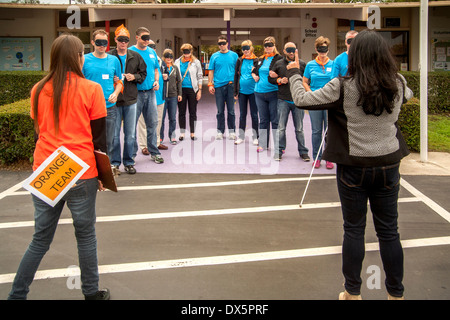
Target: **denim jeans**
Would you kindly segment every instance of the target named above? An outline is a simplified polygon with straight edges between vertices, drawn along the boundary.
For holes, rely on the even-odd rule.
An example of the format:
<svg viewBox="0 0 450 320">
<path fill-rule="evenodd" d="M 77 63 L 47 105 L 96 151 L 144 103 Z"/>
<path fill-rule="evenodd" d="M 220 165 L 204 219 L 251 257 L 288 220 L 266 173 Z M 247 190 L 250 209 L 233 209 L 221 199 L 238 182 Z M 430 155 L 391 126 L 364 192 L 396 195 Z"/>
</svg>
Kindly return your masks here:
<svg viewBox="0 0 450 320">
<path fill-rule="evenodd" d="M 218 132 L 223 134 L 225 131 L 225 103 L 227 107 L 227 122 L 229 133 L 235 133 L 235 115 L 234 106 L 235 102 L 233 94 L 234 86 L 233 88 L 233 83 L 230 83 L 221 87 L 215 88 L 215 95 L 217 110 L 218 111 L 216 116 L 217 120 L 217 128 Z"/>
<path fill-rule="evenodd" d="M 342 268 L 345 279 L 345 288 L 351 294 L 359 294 L 362 282 L 360 275 L 365 254 L 365 234 L 367 207 L 367 201 L 369 200 L 375 228 L 379 243 L 382 261 L 386 276 L 385 285 L 389 294 L 396 297 L 402 297 L 404 289 L 402 284 L 403 276 L 403 252 L 398 231 L 398 212 L 397 208 L 400 183 L 399 162 L 398 164 L 382 167 L 356 167 L 337 164 L 337 183 L 342 209 L 344 224 L 344 235 L 342 251 L 343 264 Z"/>
<path fill-rule="evenodd" d="M 160 139 L 164 141 L 164 136 L 165 122 L 166 112 L 167 112 L 169 120 L 169 128 L 168 132 L 169 136 L 169 140 L 171 140 L 175 139 L 174 130 L 175 132 L 176 126 L 176 117 L 178 101 L 178 97 L 176 96 L 174 97 L 167 97 L 165 101 L 165 104 L 162 118 L 162 122 L 160 132 Z"/>
<path fill-rule="evenodd" d="M 136 115 L 136 127 L 139 118 L 142 112 L 143 117 L 145 121 L 147 134 L 147 147 L 151 155 L 158 155 L 161 153 L 157 147 L 157 136 L 158 116 L 156 100 L 156 95 L 154 90 L 146 90 L 144 91 L 139 91 L 138 94 L 137 106 Z M 136 140 L 135 143 L 134 154 L 133 158 L 135 158 L 138 150 L 138 145 Z"/>
<path fill-rule="evenodd" d="M 310 119 L 311 123 L 312 134 L 313 160 L 317 160 L 321 160 L 322 154 L 323 149 L 324 151 L 325 143 L 322 147 L 319 153 L 319 149 L 322 141 L 322 136 L 324 132 L 327 128 L 327 110 L 309 110 Z"/>
<path fill-rule="evenodd" d="M 305 140 L 303 130 L 303 125 L 304 111 L 301 109 L 296 107 L 295 105 L 284 100 L 278 99 L 278 118 L 279 116 L 278 125 L 279 149 L 279 154 L 282 154 L 282 151 L 286 149 L 286 127 L 288 120 L 289 114 L 292 113 L 292 119 L 294 124 L 295 132 L 298 148 L 299 155 L 308 153 L 308 150 L 305 145 Z"/>
<path fill-rule="evenodd" d="M 106 126 L 106 137 L 107 149 L 107 153 L 110 158 L 112 158 L 112 154 L 114 146 L 114 141 L 116 124 L 117 114 L 117 106 L 115 105 L 107 109 Z"/>
<path fill-rule="evenodd" d="M 35 211 L 34 215 L 35 219 L 35 230 L 33 238 L 20 263 L 8 299 L 26 299 L 31 284 L 41 261 L 48 250 L 52 242 L 64 204 L 66 203 L 71 212 L 77 241 L 79 262 L 81 271 L 82 291 L 84 295 L 94 295 L 98 290 L 98 283 L 99 279 L 97 253 L 97 244 L 95 228 L 96 215 L 95 210 L 95 205 L 98 186 L 98 178 L 91 178 L 93 179 L 78 180 L 75 186 L 71 188 L 61 200 L 53 208 L 32 194 Z"/>
<path fill-rule="evenodd" d="M 278 126 L 278 116 L 277 107 L 278 95 L 277 91 L 272 91 L 274 92 L 262 93 L 255 92 L 255 98 L 258 110 L 260 123 L 259 128 L 259 146 L 267 150 L 269 144 L 270 134 L 270 124 L 275 133 L 276 133 Z M 276 144 L 278 144 L 278 140 L 276 137 L 274 140 Z M 275 150 L 277 150 L 278 146 L 275 146 Z"/>
<path fill-rule="evenodd" d="M 250 94 L 250 95 L 239 93 L 238 97 L 240 114 L 239 121 L 239 138 L 243 139 L 245 138 L 245 134 L 248 105 L 250 106 L 250 111 L 252 127 L 253 131 L 252 136 L 253 134 L 253 139 L 257 139 L 259 135 L 259 126 L 258 111 L 254 94 Z"/>
<path fill-rule="evenodd" d="M 136 111 L 137 103 L 131 105 L 127 106 L 117 106 L 117 115 L 115 129 L 114 139 L 111 162 L 113 165 L 120 166 L 122 159 L 121 153 L 120 134 L 123 120 L 124 143 L 123 152 L 123 165 L 126 166 L 136 164 L 133 157 L 136 140 Z"/>
</svg>

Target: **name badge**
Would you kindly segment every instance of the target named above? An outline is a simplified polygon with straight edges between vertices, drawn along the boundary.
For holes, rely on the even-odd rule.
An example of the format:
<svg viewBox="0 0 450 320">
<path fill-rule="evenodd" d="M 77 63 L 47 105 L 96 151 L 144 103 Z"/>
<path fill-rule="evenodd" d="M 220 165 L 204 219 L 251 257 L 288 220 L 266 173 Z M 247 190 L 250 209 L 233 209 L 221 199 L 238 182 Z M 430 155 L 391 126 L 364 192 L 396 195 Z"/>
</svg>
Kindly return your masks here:
<svg viewBox="0 0 450 320">
<path fill-rule="evenodd" d="M 149 56 L 152 60 L 153 59 L 156 57 L 152 54 L 149 54 Z"/>
<path fill-rule="evenodd" d="M 102 79 L 104 80 L 108 80 L 109 78 L 109 74 L 102 74 Z"/>
<path fill-rule="evenodd" d="M 329 66 L 326 70 L 327 72 L 331 72 L 332 68 L 330 67 Z"/>
</svg>

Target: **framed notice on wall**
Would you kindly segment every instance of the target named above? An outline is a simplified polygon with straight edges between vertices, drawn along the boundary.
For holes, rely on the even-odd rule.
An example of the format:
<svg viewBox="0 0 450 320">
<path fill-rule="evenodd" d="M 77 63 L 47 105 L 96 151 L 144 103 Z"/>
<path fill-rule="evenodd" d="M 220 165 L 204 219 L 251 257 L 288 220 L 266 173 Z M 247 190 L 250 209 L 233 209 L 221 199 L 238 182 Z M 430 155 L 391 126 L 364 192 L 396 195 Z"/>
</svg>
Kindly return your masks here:
<svg viewBox="0 0 450 320">
<path fill-rule="evenodd" d="M 42 38 L 43 37 L 0 37 L 0 71 L 39 71 L 43 70 Z"/>
</svg>

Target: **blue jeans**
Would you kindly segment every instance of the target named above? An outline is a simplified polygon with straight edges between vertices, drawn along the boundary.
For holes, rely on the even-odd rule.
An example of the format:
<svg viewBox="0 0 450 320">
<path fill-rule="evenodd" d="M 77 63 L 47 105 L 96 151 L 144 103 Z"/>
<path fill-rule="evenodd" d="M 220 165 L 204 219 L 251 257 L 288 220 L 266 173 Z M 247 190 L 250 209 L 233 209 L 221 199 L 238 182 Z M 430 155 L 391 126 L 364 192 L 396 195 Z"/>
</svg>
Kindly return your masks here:
<svg viewBox="0 0 450 320">
<path fill-rule="evenodd" d="M 218 111 L 216 116 L 217 120 L 217 128 L 218 132 L 223 134 L 225 130 L 225 103 L 227 107 L 227 122 L 229 133 L 234 133 L 235 129 L 235 121 L 234 102 L 233 89 L 234 91 L 233 82 L 221 87 L 215 88 L 215 95 L 217 110 Z"/>
<path fill-rule="evenodd" d="M 276 90 L 272 92 L 264 93 L 259 93 L 255 92 L 255 98 L 258 110 L 260 123 L 259 128 L 260 128 L 259 133 L 259 146 L 267 150 L 269 144 L 270 130 L 270 125 L 272 126 L 272 130 L 277 131 L 278 125 L 278 117 L 277 108 L 278 94 Z M 278 144 L 278 139 L 273 140 Z M 278 148 L 275 146 L 275 150 Z"/>
<path fill-rule="evenodd" d="M 117 112 L 117 106 L 115 105 L 107 109 L 106 126 L 106 137 L 107 149 L 107 153 L 110 158 L 112 158 L 112 154 L 114 146 L 114 139 L 116 126 Z"/>
<path fill-rule="evenodd" d="M 120 134 L 123 120 L 124 143 L 123 154 L 123 165 L 126 166 L 136 164 L 133 157 L 136 140 L 136 125 L 137 121 L 136 114 L 137 103 L 127 106 L 117 106 L 117 115 L 115 129 L 114 139 L 111 162 L 113 165 L 120 166 L 122 158 L 121 153 Z"/>
<path fill-rule="evenodd" d="M 79 262 L 81 271 L 82 291 L 84 295 L 94 295 L 98 290 L 98 283 L 99 279 L 97 253 L 97 244 L 95 228 L 96 215 L 95 210 L 95 205 L 98 186 L 98 178 L 91 178 L 93 179 L 78 180 L 75 186 L 71 188 L 59 202 L 53 208 L 32 194 L 35 211 L 35 231 L 32 240 L 19 265 L 8 299 L 26 299 L 31 284 L 41 261 L 48 250 L 52 242 L 64 204 L 66 203 L 71 212 L 77 241 Z"/>
<path fill-rule="evenodd" d="M 398 231 L 398 212 L 397 208 L 400 183 L 399 163 L 383 167 L 356 167 L 337 164 L 336 175 L 344 222 L 344 235 L 342 251 L 343 264 L 342 268 L 345 279 L 345 288 L 351 294 L 359 295 L 362 282 L 360 275 L 365 254 L 365 242 L 364 238 L 366 225 L 367 201 L 369 200 L 375 228 L 379 243 L 382 261 L 386 276 L 385 285 L 389 294 L 396 297 L 402 297 L 404 289 L 402 284 L 403 276 L 403 252 Z"/>
<path fill-rule="evenodd" d="M 250 95 L 239 93 L 238 97 L 239 103 L 240 114 L 239 121 L 239 138 L 244 139 L 245 137 L 246 122 L 247 116 L 247 109 L 248 111 L 247 105 L 249 104 L 250 108 L 250 112 L 252 124 L 253 134 L 253 139 L 257 139 L 259 135 L 259 126 L 258 111 L 254 94 L 250 94 Z"/>
<path fill-rule="evenodd" d="M 299 155 L 308 153 L 308 150 L 305 145 L 305 140 L 303 130 L 303 125 L 304 111 L 301 109 L 296 107 L 295 105 L 284 100 L 278 99 L 278 115 L 279 119 L 278 124 L 279 150 L 280 155 L 286 148 L 286 126 L 288 121 L 289 113 L 292 113 L 292 119 L 294 124 L 295 132 L 298 148 Z"/>
<path fill-rule="evenodd" d="M 154 90 L 146 90 L 144 91 L 138 91 L 138 95 L 136 115 L 136 127 L 139 118 L 142 112 L 145 121 L 147 134 L 147 147 L 151 155 L 158 155 L 161 153 L 157 147 L 157 136 L 158 116 L 156 100 L 156 95 Z M 138 145 L 136 140 L 135 143 L 134 154 L 133 158 L 135 158 L 138 150 Z"/>
<path fill-rule="evenodd" d="M 325 146 L 325 142 L 319 153 L 320 144 L 321 146 L 323 132 L 327 129 L 327 110 L 309 110 L 310 119 L 311 123 L 312 134 L 313 160 L 316 160 L 317 155 L 318 156 L 317 160 L 321 160 L 323 150 Z"/>
<path fill-rule="evenodd" d="M 174 97 L 167 97 L 165 101 L 165 104 L 163 112 L 161 128 L 160 133 L 160 138 L 163 142 L 164 138 L 165 118 L 167 112 L 169 120 L 169 130 L 168 132 L 169 136 L 169 140 L 174 140 L 175 138 L 174 132 L 176 128 L 176 115 L 178 104 L 178 97 L 176 96 Z"/>
</svg>

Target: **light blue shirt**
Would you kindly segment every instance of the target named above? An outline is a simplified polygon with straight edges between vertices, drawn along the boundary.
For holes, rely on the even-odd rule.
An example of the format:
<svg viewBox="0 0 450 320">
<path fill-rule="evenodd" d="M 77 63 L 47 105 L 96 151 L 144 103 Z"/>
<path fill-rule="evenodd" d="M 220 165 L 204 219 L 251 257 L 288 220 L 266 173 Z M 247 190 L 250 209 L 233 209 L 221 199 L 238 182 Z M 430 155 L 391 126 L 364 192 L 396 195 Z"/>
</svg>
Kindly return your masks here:
<svg viewBox="0 0 450 320">
<path fill-rule="evenodd" d="M 180 71 L 182 79 L 183 79 L 182 83 L 182 87 L 187 88 L 193 88 L 192 85 L 192 83 L 189 70 L 188 72 L 187 70 L 187 74 L 186 71 L 189 65 L 189 61 L 183 62 L 181 59 L 180 62 Z M 185 74 L 186 74 L 185 78 L 184 76 Z M 184 77 L 184 79 L 183 78 Z"/>
<path fill-rule="evenodd" d="M 93 53 L 85 54 L 85 61 L 82 70 L 83 73 L 86 78 L 95 82 L 101 85 L 103 92 L 107 109 L 115 105 L 115 104 L 108 101 L 109 96 L 114 92 L 114 76 L 118 76 L 120 80 L 122 78 L 121 65 L 119 59 L 115 56 L 107 54 L 105 58 L 99 58 L 95 57 Z"/>
<path fill-rule="evenodd" d="M 255 88 L 255 92 L 261 93 L 265 93 L 269 92 L 278 91 L 278 85 L 271 84 L 268 80 L 270 68 L 271 63 L 274 57 L 273 56 L 266 59 L 265 58 L 259 63 L 263 63 L 259 69 L 259 80 L 256 84 Z"/>
<path fill-rule="evenodd" d="M 225 53 L 222 53 L 219 51 L 213 54 L 210 59 L 209 66 L 209 70 L 214 70 L 214 87 L 216 88 L 221 87 L 229 83 L 234 81 L 234 78 L 236 63 L 238 59 L 238 55 L 230 50 Z"/>
<path fill-rule="evenodd" d="M 332 71 L 332 78 L 333 78 L 346 75 L 348 70 L 348 52 L 344 52 L 335 58 Z"/>
<path fill-rule="evenodd" d="M 332 79 L 332 74 L 333 62 L 330 58 L 326 65 L 323 67 L 314 60 L 310 61 L 306 64 L 305 70 L 303 76 L 311 80 L 310 87 L 312 91 L 318 90 L 324 86 Z"/>
<path fill-rule="evenodd" d="M 239 83 L 239 92 L 246 95 L 253 94 L 254 92 L 256 82 L 254 80 L 251 73 L 253 66 L 253 59 L 243 59 L 241 66 L 240 76 Z"/>
<path fill-rule="evenodd" d="M 138 90 L 148 90 L 152 89 L 155 81 L 155 69 L 158 69 L 160 74 L 159 65 L 156 52 L 152 48 L 148 47 L 144 50 L 140 50 L 135 46 L 133 46 L 128 49 L 140 53 L 147 66 L 147 75 L 143 83 L 137 85 Z"/>
</svg>

